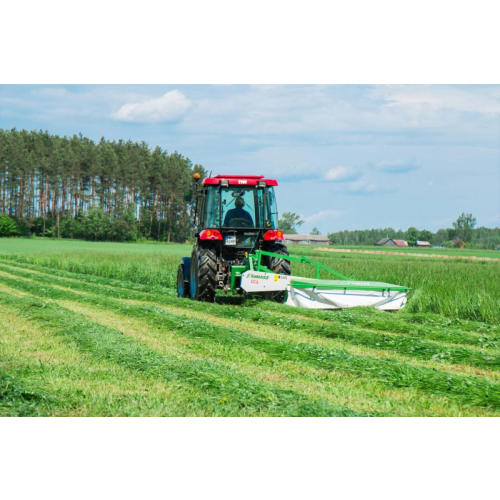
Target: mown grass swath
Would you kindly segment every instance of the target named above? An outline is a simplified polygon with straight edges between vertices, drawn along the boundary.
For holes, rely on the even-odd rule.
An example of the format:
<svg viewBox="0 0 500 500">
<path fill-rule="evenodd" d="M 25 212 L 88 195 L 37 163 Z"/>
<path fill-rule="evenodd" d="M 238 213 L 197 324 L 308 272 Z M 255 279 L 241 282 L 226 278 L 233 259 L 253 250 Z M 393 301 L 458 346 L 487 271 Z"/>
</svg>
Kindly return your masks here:
<svg viewBox="0 0 500 500">
<path fill-rule="evenodd" d="M 299 344 L 265 339 L 242 333 L 236 330 L 213 325 L 208 321 L 194 320 L 171 315 L 153 307 L 135 306 L 100 296 L 86 296 L 25 281 L 18 281 L 4 277 L 7 284 L 17 289 L 57 300 L 72 300 L 86 302 L 116 311 L 126 316 L 150 318 L 154 315 L 154 324 L 167 330 L 173 330 L 188 337 L 199 338 L 218 343 L 245 345 L 276 358 L 308 363 L 318 368 L 340 370 L 357 375 L 370 376 L 387 384 L 391 387 L 414 387 L 423 391 L 459 399 L 463 404 L 496 408 L 500 406 L 500 386 L 474 377 L 463 377 L 422 367 L 416 367 L 400 361 L 361 356 L 355 356 L 344 350 L 338 349 L 327 349 L 306 343 Z M 205 305 L 206 308 L 214 308 L 214 305 Z"/>
<path fill-rule="evenodd" d="M 288 391 L 280 390 L 268 385 L 251 379 L 224 365 L 194 360 L 188 362 L 161 355 L 112 329 L 90 322 L 83 317 L 55 304 L 36 300 L 10 297 L 0 294 L 7 305 L 21 308 L 22 315 L 32 321 L 43 324 L 89 355 L 116 363 L 130 370 L 167 381 L 175 381 L 179 383 L 192 385 L 203 392 L 211 394 L 215 401 L 224 400 L 234 410 L 245 408 L 251 413 L 265 411 L 270 414 L 279 414 L 296 416 L 305 415 L 338 415 L 347 416 L 357 414 L 344 408 L 336 408 L 329 405 L 311 400 L 305 396 Z"/>
<path fill-rule="evenodd" d="M 357 279 L 389 282 L 401 284 L 413 288 L 405 311 L 415 313 L 432 313 L 448 317 L 499 324 L 500 318 L 500 262 L 454 260 L 445 262 L 438 259 L 421 259 L 409 257 L 376 256 L 376 258 L 367 258 L 363 255 L 332 255 L 324 252 L 314 254 L 314 258 L 348 276 L 353 276 Z M 86 252 L 66 254 L 11 254 L 6 257 L 19 261 L 74 272 L 131 281 L 148 285 L 161 285 L 167 287 L 175 287 L 175 273 L 178 262 L 178 256 L 155 253 L 153 248 L 147 259 L 138 259 L 134 253 L 93 252 L 90 260 Z M 313 277 L 314 270 L 309 266 L 292 263 L 292 273 L 299 276 Z M 190 253 L 186 245 L 186 254 Z M 291 246 L 292 253 L 296 250 Z"/>
<path fill-rule="evenodd" d="M 111 289 L 101 286 L 41 275 L 31 275 L 27 272 L 0 265 L 0 271 L 4 270 L 16 276 L 31 277 L 38 282 L 96 294 L 102 297 L 111 297 L 122 299 L 143 300 L 169 304 L 175 307 L 210 312 L 212 316 L 230 319 L 239 319 L 274 326 L 284 330 L 296 330 L 310 336 L 340 339 L 345 340 L 354 345 L 360 345 L 376 349 L 393 351 L 401 354 L 426 360 L 437 360 L 441 362 L 460 363 L 485 368 L 500 368 L 500 353 L 479 351 L 450 345 L 446 346 L 425 340 L 420 336 L 384 334 L 367 330 L 355 329 L 338 322 L 313 323 L 281 314 L 263 312 L 257 309 L 245 308 L 235 313 L 234 308 L 192 303 L 182 303 L 172 296 L 148 294 L 119 288 Z M 484 348 L 497 347 L 500 336 L 492 338 L 488 344 L 483 337 L 468 337 L 469 342 Z M 91 298 L 92 303 L 113 310 L 120 310 L 121 304 L 111 303 L 105 299 Z M 56 298 L 64 298 L 66 292 L 58 290 L 45 296 L 55 293 Z M 456 340 L 449 334 L 444 337 L 447 342 Z M 125 312 L 130 311 L 133 307 L 126 305 Z M 24 285 L 24 289 L 29 289 L 29 285 Z M 78 300 L 90 300 L 82 297 Z"/>
<path fill-rule="evenodd" d="M 441 414 L 500 415 L 500 303 L 499 264 L 495 262 L 433 261 L 415 258 L 324 255 L 315 258 L 349 276 L 404 284 L 413 288 L 407 308 L 393 315 L 374 310 L 316 311 L 296 309 L 263 300 L 218 296 L 215 305 L 177 299 L 174 288 L 178 256 L 168 252 L 130 246 L 131 252 L 97 245 L 90 250 L 65 252 L 0 253 L 0 306 L 13 313 L 34 330 L 46 333 L 45 341 L 37 344 L 41 356 L 50 359 L 51 371 L 37 371 L 36 355 L 17 342 L 21 333 L 0 339 L 0 349 L 7 347 L 0 365 L 0 415 L 90 414 L 127 414 L 212 415 L 422 415 Z M 70 352 L 76 353 L 85 389 L 77 398 L 73 384 L 63 385 Z M 111 390 L 97 393 L 91 373 L 100 362 L 107 369 L 106 384 Z M 49 353 L 50 338 L 59 339 L 60 351 Z M 146 337 L 134 335 L 127 322 L 139 325 Z M 307 266 L 295 265 L 293 273 L 307 275 Z M 107 311 L 119 320 L 119 326 L 105 320 Z M 189 254 L 189 247 L 172 249 L 177 254 Z M 10 335 L 5 325 L 1 335 Z"/>
<path fill-rule="evenodd" d="M 453 321 L 433 316 L 426 319 L 415 315 L 391 315 L 371 309 L 359 309 L 355 311 L 344 310 L 336 313 L 289 308 L 269 302 L 258 302 L 258 308 L 248 306 L 257 304 L 251 301 L 239 299 L 225 300 L 221 297 L 220 302 L 238 303 L 238 311 L 231 308 L 219 308 L 216 314 L 222 317 L 239 318 L 275 325 L 283 329 L 297 329 L 327 336 L 334 335 L 329 327 L 335 325 L 337 335 L 344 335 L 354 341 L 363 342 L 363 333 L 359 327 L 365 327 L 369 330 L 384 331 L 390 330 L 421 341 L 425 339 L 436 340 L 451 344 L 461 344 L 477 346 L 483 348 L 500 347 L 500 329 L 495 325 L 472 323 L 462 320 Z M 210 306 L 177 300 L 172 289 L 159 286 L 151 287 L 139 284 L 110 279 L 93 277 L 26 264 L 21 264 L 24 268 L 47 274 L 35 276 L 21 269 L 16 269 L 16 263 L 8 260 L 0 260 L 6 271 L 20 276 L 35 278 L 40 282 L 56 284 L 73 289 L 115 297 L 171 304 L 176 307 L 201 310 Z M 302 321 L 292 316 L 308 316 L 308 318 L 327 321 L 321 324 Z M 410 348 L 412 353 L 423 350 L 412 344 Z M 468 331 L 471 327 L 479 331 L 477 335 L 471 335 Z M 93 285 L 100 285 L 106 287 L 113 286 L 113 290 Z M 386 341 L 398 343 L 392 337 Z M 425 346 L 426 342 L 420 342 L 421 348 Z M 56 276 L 63 278 L 57 280 Z"/>
<path fill-rule="evenodd" d="M 44 416 L 50 414 L 51 402 L 46 394 L 41 393 L 25 388 L 22 383 L 14 377 L 0 370 L 0 417 L 7 416 Z"/>
</svg>

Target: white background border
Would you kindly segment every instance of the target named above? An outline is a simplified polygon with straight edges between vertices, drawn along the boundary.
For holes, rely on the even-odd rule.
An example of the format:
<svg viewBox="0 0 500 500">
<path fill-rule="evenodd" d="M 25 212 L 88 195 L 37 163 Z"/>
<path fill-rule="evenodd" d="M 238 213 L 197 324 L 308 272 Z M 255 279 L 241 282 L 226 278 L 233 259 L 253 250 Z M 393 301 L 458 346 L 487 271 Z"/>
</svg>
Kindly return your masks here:
<svg viewBox="0 0 500 500">
<path fill-rule="evenodd" d="M 500 79 L 498 14 L 493 10 L 494 2 L 434 1 L 323 2 L 273 1 L 143 2 L 82 1 L 3 2 L 1 9 L 0 83 L 498 83 Z M 498 419 L 296 419 L 0 419 L 0 489 L 3 499 L 200 498 L 238 499 L 297 498 L 381 498 L 385 499 L 480 498 L 498 493 Z"/>
<path fill-rule="evenodd" d="M 493 1 L 433 0 L 408 1 L 392 0 L 340 2 L 336 1 L 258 0 L 243 2 L 225 0 L 172 2 L 88 0 L 82 2 L 46 1 L 2 2 L 0 35 L 1 51 L 0 82 L 6 83 L 331 83 L 499 83 L 498 49 L 500 42 L 497 10 Z"/>
</svg>

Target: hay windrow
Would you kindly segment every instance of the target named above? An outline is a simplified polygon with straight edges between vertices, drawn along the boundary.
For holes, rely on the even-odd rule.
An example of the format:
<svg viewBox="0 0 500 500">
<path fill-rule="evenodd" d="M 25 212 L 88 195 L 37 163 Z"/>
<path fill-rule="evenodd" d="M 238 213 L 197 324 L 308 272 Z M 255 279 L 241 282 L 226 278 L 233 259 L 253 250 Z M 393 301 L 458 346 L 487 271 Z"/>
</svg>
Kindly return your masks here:
<svg viewBox="0 0 500 500">
<path fill-rule="evenodd" d="M 325 264 L 358 279 L 386 280 L 412 287 L 408 306 L 401 312 L 390 314 L 372 310 L 320 311 L 299 310 L 269 302 L 219 295 L 215 304 L 204 304 L 176 298 L 174 285 L 179 256 L 167 253 L 112 253 L 106 245 L 106 252 L 40 252 L 0 254 L 0 306 L 24 326 L 0 329 L 0 349 L 4 349 L 3 380 L 7 380 L 4 400 L 0 400 L 0 414 L 131 415 L 500 415 L 500 273 L 498 263 L 473 259 L 417 259 L 412 256 L 324 252 Z M 306 276 L 312 270 L 301 264 L 293 266 L 293 273 Z"/>
</svg>

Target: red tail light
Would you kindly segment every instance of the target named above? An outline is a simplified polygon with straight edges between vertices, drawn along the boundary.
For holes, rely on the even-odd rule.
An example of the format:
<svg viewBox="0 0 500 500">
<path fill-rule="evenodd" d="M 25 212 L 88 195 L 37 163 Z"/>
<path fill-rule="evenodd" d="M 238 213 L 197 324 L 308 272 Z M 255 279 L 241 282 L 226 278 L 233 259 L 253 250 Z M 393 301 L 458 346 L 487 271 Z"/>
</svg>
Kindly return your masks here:
<svg viewBox="0 0 500 500">
<path fill-rule="evenodd" d="M 278 230 L 268 230 L 264 235 L 264 240 L 267 241 L 280 241 L 284 240 L 284 236 L 282 231 Z"/>
<path fill-rule="evenodd" d="M 201 232 L 199 238 L 202 240 L 221 240 L 223 239 L 222 235 L 219 230 L 213 229 L 206 229 Z"/>
</svg>

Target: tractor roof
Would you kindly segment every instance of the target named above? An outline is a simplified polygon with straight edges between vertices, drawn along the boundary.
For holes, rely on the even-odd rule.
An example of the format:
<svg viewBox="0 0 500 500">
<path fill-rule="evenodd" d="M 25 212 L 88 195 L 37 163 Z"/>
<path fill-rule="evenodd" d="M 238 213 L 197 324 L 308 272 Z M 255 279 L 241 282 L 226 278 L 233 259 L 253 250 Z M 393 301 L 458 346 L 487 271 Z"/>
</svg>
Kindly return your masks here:
<svg viewBox="0 0 500 500">
<path fill-rule="evenodd" d="M 229 185 L 248 185 L 252 186 L 256 185 L 260 182 L 265 182 L 267 186 L 277 186 L 278 184 L 276 180 L 272 179 L 267 179 L 262 175 L 217 175 L 214 177 L 206 178 L 203 180 L 203 184 L 208 185 L 219 185 L 222 180 L 227 180 L 229 183 Z"/>
</svg>

